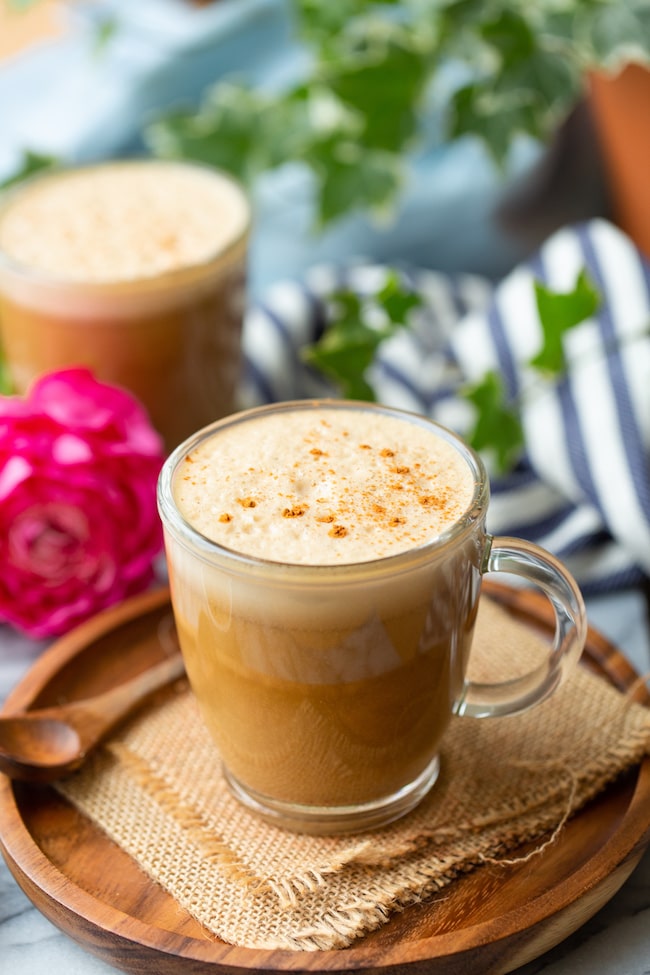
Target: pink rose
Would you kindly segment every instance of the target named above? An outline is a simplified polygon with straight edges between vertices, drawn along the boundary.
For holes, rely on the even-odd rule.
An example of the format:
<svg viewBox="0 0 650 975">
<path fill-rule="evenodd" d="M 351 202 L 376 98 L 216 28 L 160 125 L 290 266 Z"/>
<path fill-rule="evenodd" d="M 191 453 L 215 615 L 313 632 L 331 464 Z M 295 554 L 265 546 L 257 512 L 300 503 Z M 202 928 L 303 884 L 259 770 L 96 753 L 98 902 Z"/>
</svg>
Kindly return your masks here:
<svg viewBox="0 0 650 975">
<path fill-rule="evenodd" d="M 0 396 L 0 618 L 35 638 L 60 634 L 100 610 L 146 588 L 153 579 L 153 561 L 162 549 L 162 533 L 156 507 L 156 484 L 163 458 L 162 440 L 153 429 L 143 408 L 128 392 L 97 381 L 87 369 L 76 368 L 48 374 L 36 382 L 25 398 Z"/>
</svg>

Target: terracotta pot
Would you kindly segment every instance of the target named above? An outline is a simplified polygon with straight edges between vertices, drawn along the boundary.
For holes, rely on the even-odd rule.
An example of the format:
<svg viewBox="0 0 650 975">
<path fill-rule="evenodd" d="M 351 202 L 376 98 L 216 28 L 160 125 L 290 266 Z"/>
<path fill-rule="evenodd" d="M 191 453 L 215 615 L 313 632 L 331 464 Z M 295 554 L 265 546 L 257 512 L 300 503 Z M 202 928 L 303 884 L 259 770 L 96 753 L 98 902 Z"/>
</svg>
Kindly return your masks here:
<svg viewBox="0 0 650 975">
<path fill-rule="evenodd" d="M 593 109 L 593 116 L 604 159 L 614 213 L 614 220 L 646 254 L 650 257 L 650 70 L 643 65 L 629 64 L 617 75 L 595 72 L 589 76 L 590 97 Z"/>
</svg>

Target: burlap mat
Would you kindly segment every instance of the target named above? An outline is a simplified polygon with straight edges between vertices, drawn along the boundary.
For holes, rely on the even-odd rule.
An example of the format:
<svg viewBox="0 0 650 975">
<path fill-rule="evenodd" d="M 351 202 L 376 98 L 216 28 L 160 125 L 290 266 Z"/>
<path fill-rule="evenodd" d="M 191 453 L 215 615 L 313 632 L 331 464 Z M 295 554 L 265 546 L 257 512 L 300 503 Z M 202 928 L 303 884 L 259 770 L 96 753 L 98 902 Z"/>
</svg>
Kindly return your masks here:
<svg viewBox="0 0 650 975">
<path fill-rule="evenodd" d="M 492 720 L 454 719 L 444 741 L 441 778 L 432 793 L 409 817 L 383 830 L 339 838 L 298 836 L 256 820 L 231 797 L 219 773 L 218 757 L 199 716 L 192 696 L 183 686 L 161 707 L 137 717 L 92 758 L 79 774 L 59 784 L 60 791 L 101 827 L 210 932 L 229 943 L 251 948 L 309 950 L 343 947 L 384 923 L 393 911 L 419 901 L 448 884 L 458 874 L 491 858 L 505 857 L 524 841 L 539 840 L 539 850 L 573 813 L 625 769 L 639 762 L 650 747 L 650 713 L 581 668 L 551 700 L 521 716 Z M 486 674 L 508 673 L 544 650 L 532 632 L 484 598 L 474 647 L 474 668 Z"/>
</svg>

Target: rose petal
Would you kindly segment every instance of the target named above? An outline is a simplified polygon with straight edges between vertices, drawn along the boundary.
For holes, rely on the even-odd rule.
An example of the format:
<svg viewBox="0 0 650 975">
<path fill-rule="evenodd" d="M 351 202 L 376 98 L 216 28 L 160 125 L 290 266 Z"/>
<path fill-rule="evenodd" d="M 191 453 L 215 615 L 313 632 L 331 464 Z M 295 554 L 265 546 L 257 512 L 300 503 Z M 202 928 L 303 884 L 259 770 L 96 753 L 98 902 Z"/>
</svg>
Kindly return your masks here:
<svg viewBox="0 0 650 975">
<path fill-rule="evenodd" d="M 151 425 L 144 407 L 126 390 L 98 381 L 88 369 L 77 369 L 65 370 L 42 377 L 35 383 L 30 392 L 29 401 L 34 410 L 42 412 L 66 428 L 104 436 L 116 450 L 124 442 L 132 452 L 153 455 L 162 453 L 162 439 Z"/>
<path fill-rule="evenodd" d="M 9 458 L 0 471 L 0 502 L 9 495 L 32 474 L 33 468 L 29 461 L 25 457 L 14 456 Z"/>
<path fill-rule="evenodd" d="M 0 618 L 36 637 L 56 635 L 111 604 L 148 586 L 154 577 L 153 562 L 162 551 L 162 529 L 156 510 L 156 484 L 163 457 L 161 439 L 151 426 L 143 407 L 125 391 L 97 382 L 88 370 L 72 369 L 41 377 L 25 400 L 0 397 Z"/>
<path fill-rule="evenodd" d="M 71 434 L 64 434 L 54 439 L 52 446 L 52 458 L 58 463 L 64 465 L 85 463 L 92 460 L 92 451 L 88 443 L 78 436 Z"/>
</svg>

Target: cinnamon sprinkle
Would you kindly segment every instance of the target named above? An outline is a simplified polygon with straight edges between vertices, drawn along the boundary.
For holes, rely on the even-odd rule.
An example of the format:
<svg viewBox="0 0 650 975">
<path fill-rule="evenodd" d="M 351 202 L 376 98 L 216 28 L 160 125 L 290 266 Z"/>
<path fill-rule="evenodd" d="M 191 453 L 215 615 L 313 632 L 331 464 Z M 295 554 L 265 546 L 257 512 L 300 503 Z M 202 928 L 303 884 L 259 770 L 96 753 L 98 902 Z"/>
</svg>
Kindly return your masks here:
<svg viewBox="0 0 650 975">
<path fill-rule="evenodd" d="M 309 506 L 306 504 L 295 504 L 290 508 L 285 508 L 282 513 L 284 518 L 293 518 L 302 517 L 307 511 Z"/>
<path fill-rule="evenodd" d="M 447 499 L 443 497 L 438 497 L 434 495 L 423 495 L 418 498 L 418 502 L 424 507 L 432 507 L 440 509 L 444 509 L 447 504 Z"/>
<path fill-rule="evenodd" d="M 306 562 L 322 550 L 323 562 L 334 564 L 343 557 L 363 561 L 372 550 L 380 553 L 406 550 L 424 537 L 432 537 L 454 517 L 458 506 L 456 490 L 446 474 L 447 454 L 441 450 L 441 468 L 435 449 L 428 455 L 427 445 L 400 439 L 401 430 L 396 428 L 394 439 L 377 427 L 342 430 L 338 422 L 322 426 L 297 424 L 298 436 L 285 446 L 289 454 L 279 464 L 277 454 L 266 454 L 266 442 L 260 438 L 260 449 L 241 456 L 233 439 L 232 456 L 215 490 L 209 515 L 217 538 L 228 539 L 228 544 L 241 542 L 243 552 L 249 544 L 253 552 L 260 537 L 260 550 L 274 552 L 270 522 L 275 518 L 277 527 L 288 518 L 280 544 L 291 554 L 304 551 Z M 211 493 L 207 461 L 197 449 L 185 466 L 182 491 L 202 505 L 204 492 Z M 285 448 L 282 429 L 278 426 L 277 441 L 280 456 Z M 250 513 L 237 515 L 237 507 L 260 509 Z M 458 465 L 448 464 L 453 479 Z"/>
</svg>

